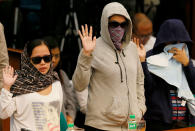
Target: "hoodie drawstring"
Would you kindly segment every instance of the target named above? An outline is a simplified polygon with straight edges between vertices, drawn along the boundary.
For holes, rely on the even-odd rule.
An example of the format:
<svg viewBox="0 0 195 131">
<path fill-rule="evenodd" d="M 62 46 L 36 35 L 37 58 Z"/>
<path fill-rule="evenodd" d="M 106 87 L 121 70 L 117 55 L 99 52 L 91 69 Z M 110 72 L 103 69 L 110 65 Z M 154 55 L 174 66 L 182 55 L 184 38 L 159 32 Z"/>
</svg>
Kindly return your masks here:
<svg viewBox="0 0 195 131">
<path fill-rule="evenodd" d="M 120 70 L 121 80 L 121 84 L 123 81 L 123 76 L 121 67 L 119 61 L 117 51 L 115 50 L 116 57 L 117 61 L 116 60 L 115 64 L 118 64 Z"/>
<path fill-rule="evenodd" d="M 122 48 L 122 53 L 124 57 L 126 56 L 123 49 Z"/>
</svg>

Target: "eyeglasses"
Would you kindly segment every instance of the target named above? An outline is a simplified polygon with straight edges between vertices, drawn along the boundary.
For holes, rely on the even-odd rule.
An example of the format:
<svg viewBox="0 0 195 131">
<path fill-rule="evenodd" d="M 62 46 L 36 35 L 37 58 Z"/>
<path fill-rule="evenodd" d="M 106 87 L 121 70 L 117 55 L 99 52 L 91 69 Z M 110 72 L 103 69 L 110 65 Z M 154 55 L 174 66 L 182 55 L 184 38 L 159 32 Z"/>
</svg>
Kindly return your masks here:
<svg viewBox="0 0 195 131">
<path fill-rule="evenodd" d="M 116 28 L 116 27 L 120 26 L 120 27 L 124 28 L 128 26 L 128 22 L 127 21 L 120 23 L 115 21 L 111 21 L 110 23 L 109 21 L 109 26 L 112 27 Z"/>
<path fill-rule="evenodd" d="M 41 63 L 41 62 L 43 58 L 44 62 L 48 63 L 51 62 L 51 55 L 46 55 L 42 57 L 32 57 L 31 59 L 33 63 L 33 64 L 37 64 Z"/>
</svg>

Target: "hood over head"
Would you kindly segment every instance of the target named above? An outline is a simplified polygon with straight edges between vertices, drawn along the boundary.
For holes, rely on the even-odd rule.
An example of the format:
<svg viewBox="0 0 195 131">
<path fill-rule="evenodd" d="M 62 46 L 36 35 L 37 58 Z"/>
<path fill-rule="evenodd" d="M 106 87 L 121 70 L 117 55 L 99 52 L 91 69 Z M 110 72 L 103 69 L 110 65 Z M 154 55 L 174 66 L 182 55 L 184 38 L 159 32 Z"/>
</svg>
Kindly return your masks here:
<svg viewBox="0 0 195 131">
<path fill-rule="evenodd" d="M 101 18 L 101 29 L 100 33 L 103 40 L 113 48 L 115 49 L 115 47 L 110 37 L 109 30 L 108 31 L 108 26 L 109 18 L 114 15 L 120 15 L 125 17 L 128 22 L 128 26 L 127 26 L 125 34 L 124 33 L 122 48 L 123 48 L 130 42 L 132 33 L 132 23 L 129 15 L 127 11 L 123 5 L 117 2 L 113 2 L 108 4 L 104 7 Z"/>
<path fill-rule="evenodd" d="M 161 25 L 159 31 L 157 35 L 156 42 L 155 42 L 153 50 L 152 49 L 153 54 L 157 54 L 163 51 L 163 48 L 166 46 L 165 43 L 172 42 L 174 44 L 179 41 L 179 43 L 186 43 L 189 49 L 191 47 L 192 41 L 182 21 L 178 19 L 168 19 Z"/>
</svg>

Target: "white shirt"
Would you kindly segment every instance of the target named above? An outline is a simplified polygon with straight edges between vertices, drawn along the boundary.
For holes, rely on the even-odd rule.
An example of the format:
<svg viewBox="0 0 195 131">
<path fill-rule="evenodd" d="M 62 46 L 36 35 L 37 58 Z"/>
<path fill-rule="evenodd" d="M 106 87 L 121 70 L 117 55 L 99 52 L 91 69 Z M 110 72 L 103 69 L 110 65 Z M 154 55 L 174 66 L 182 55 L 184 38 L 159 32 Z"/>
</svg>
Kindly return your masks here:
<svg viewBox="0 0 195 131">
<path fill-rule="evenodd" d="M 146 51 L 146 52 L 152 49 L 153 49 L 154 43 L 155 45 L 156 37 L 152 36 L 151 35 L 149 39 L 144 46 Z"/>
<path fill-rule="evenodd" d="M 87 110 L 87 106 L 88 96 L 88 87 L 86 88 L 82 91 L 76 91 L 76 95 L 78 100 L 78 103 L 80 107 L 80 111 L 85 114 L 86 114 Z"/>
<path fill-rule="evenodd" d="M 8 117 L 11 117 L 10 122 L 10 130 L 13 131 L 21 131 L 22 128 L 27 129 L 31 131 L 51 131 L 49 130 L 56 131 L 60 131 L 60 114 L 62 106 L 62 97 L 63 99 L 62 89 L 61 85 L 59 81 L 57 81 L 52 84 L 52 91 L 47 95 L 40 95 L 40 94 L 36 92 L 17 96 L 16 97 L 12 97 L 13 93 L 12 95 L 8 90 L 2 89 L 0 96 L 0 118 L 4 119 Z M 54 130 L 51 129 L 53 128 Z"/>
</svg>

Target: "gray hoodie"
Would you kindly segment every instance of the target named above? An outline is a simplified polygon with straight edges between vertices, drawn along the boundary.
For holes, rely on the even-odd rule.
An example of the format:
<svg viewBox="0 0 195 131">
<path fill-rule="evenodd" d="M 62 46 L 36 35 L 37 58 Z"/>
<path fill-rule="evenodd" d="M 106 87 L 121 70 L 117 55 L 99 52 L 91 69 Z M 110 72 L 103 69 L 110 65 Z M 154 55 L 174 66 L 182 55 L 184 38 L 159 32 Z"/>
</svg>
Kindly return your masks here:
<svg viewBox="0 0 195 131">
<path fill-rule="evenodd" d="M 87 111 L 85 124 L 92 127 L 104 130 L 114 131 L 127 130 L 127 123 L 129 114 L 134 114 L 137 119 L 141 119 L 146 110 L 145 102 L 144 89 L 144 77 L 142 69 L 137 51 L 136 45 L 131 42 L 132 26 L 131 20 L 125 8 L 121 4 L 114 2 L 105 6 L 103 10 L 101 21 L 101 36 L 97 39 L 95 48 L 91 56 L 85 56 L 81 50 L 78 60 L 77 66 L 74 73 L 73 78 L 73 83 L 75 88 L 79 91 L 83 90 L 90 85 L 89 91 Z M 115 14 L 121 15 L 127 18 L 129 23 L 124 40 L 121 51 L 116 50 L 110 37 L 108 29 L 108 23 L 109 17 Z"/>
<path fill-rule="evenodd" d="M 7 48 L 4 32 L 4 28 L 2 24 L 0 22 L 0 91 L 3 86 L 3 75 L 2 71 L 4 67 L 5 69 L 6 65 L 9 65 L 9 61 Z"/>
</svg>

